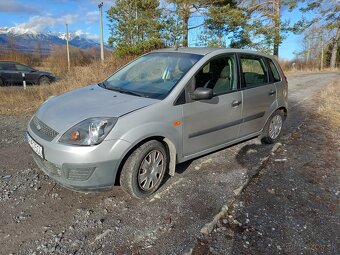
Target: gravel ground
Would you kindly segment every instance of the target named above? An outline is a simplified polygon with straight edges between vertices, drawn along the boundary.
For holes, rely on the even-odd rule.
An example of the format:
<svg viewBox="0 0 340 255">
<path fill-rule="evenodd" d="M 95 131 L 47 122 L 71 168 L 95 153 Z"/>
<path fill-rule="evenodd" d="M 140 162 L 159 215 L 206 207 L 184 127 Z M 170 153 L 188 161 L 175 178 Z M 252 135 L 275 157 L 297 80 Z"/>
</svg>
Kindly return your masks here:
<svg viewBox="0 0 340 255">
<path fill-rule="evenodd" d="M 115 187 L 112 192 L 84 194 L 70 191 L 59 186 L 39 170 L 33 162 L 28 145 L 23 141 L 27 118 L 0 116 L 0 240 L 1 254 L 136 254 L 184 254 L 193 250 L 197 252 L 214 250 L 213 239 L 202 239 L 200 232 L 203 226 L 210 222 L 226 203 L 230 205 L 235 199 L 235 191 L 239 190 L 259 168 L 261 162 L 271 154 L 272 146 L 262 146 L 256 138 L 252 140 L 177 166 L 176 175 L 168 180 L 154 197 L 142 201 L 130 198 L 119 187 Z M 310 108 L 307 103 L 313 93 L 340 75 L 335 73 L 309 74 L 289 76 L 291 111 L 284 130 L 284 148 L 289 142 L 289 134 L 297 128 L 305 119 Z M 251 205 L 250 198 L 240 200 L 243 209 L 256 205 L 255 200 Z M 221 250 L 226 249 L 231 252 L 242 248 L 244 244 L 237 246 L 235 240 L 228 249 L 221 246 Z M 273 164 L 274 169 L 286 166 L 287 162 L 271 161 L 266 166 Z M 235 210 L 234 218 L 243 222 L 241 211 Z M 309 149 L 301 143 L 301 151 L 308 153 Z M 264 229 L 262 234 L 271 236 L 269 230 Z M 260 207 L 268 207 L 266 198 Z M 200 246 L 201 242 L 197 242 L 197 235 L 205 245 Z M 277 186 L 270 186 L 276 193 Z M 262 180 L 261 174 L 254 180 Z M 271 220 L 280 223 L 281 218 Z M 265 193 L 274 197 L 272 191 Z M 282 183 L 283 187 L 288 187 L 288 183 Z M 279 153 L 291 152 L 286 149 Z M 289 156 L 283 155 L 276 159 Z M 284 170 L 290 171 L 289 167 Z M 278 229 L 276 225 L 272 228 Z"/>
<path fill-rule="evenodd" d="M 209 236 L 200 236 L 192 254 L 340 254 L 340 209 L 339 205 L 340 189 L 340 134 L 329 128 L 327 124 L 327 119 L 311 114 L 301 127 L 296 130 L 289 139 L 285 141 L 278 151 L 258 170 L 256 175 L 242 193 L 229 208 L 225 216 L 220 219 Z M 311 112 L 316 111 L 316 105 L 309 104 Z"/>
</svg>

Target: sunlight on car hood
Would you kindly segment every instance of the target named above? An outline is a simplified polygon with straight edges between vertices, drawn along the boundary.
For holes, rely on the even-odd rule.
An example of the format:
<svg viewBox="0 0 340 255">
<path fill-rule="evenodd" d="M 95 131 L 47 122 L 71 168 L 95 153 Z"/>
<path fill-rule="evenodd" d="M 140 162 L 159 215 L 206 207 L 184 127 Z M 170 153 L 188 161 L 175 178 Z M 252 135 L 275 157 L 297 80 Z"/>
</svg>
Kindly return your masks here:
<svg viewBox="0 0 340 255">
<path fill-rule="evenodd" d="M 102 88 L 97 85 L 92 85 L 79 89 L 51 98 L 41 106 L 36 114 L 37 117 L 46 124 L 58 132 L 65 132 L 74 125 L 88 118 L 95 117 L 118 117 L 155 103 L 160 101 L 159 100 L 123 94 Z"/>
</svg>

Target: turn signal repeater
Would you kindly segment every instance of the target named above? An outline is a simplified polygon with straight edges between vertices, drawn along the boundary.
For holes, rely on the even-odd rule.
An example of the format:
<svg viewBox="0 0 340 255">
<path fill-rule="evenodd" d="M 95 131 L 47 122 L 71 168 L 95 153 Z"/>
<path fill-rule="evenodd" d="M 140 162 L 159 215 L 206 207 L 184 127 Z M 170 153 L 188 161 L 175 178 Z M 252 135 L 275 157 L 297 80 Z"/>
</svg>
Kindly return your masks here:
<svg viewBox="0 0 340 255">
<path fill-rule="evenodd" d="M 80 140 L 80 133 L 77 131 L 73 131 L 72 134 L 72 140 L 75 141 Z"/>
<path fill-rule="evenodd" d="M 181 121 L 179 120 L 177 120 L 172 123 L 174 127 L 175 126 L 176 127 L 181 125 Z"/>
</svg>

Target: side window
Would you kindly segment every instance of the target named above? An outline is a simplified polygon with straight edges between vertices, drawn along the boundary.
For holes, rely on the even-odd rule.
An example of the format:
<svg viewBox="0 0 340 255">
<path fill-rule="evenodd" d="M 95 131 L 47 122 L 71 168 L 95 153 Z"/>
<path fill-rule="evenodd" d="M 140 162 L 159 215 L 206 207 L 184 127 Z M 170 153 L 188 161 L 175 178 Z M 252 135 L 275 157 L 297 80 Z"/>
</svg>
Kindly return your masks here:
<svg viewBox="0 0 340 255">
<path fill-rule="evenodd" d="M 32 69 L 26 66 L 18 64 L 15 64 L 16 70 L 22 72 L 28 72 L 32 70 Z"/>
<path fill-rule="evenodd" d="M 214 59 L 207 63 L 195 76 L 196 88 L 201 87 L 211 88 L 214 95 L 221 95 L 233 91 L 237 90 L 237 74 L 235 56 L 231 54 L 230 56 L 226 56 Z"/>
<path fill-rule="evenodd" d="M 14 64 L 12 63 L 6 63 L 3 67 L 4 70 L 11 71 L 16 71 L 16 68 Z"/>
<path fill-rule="evenodd" d="M 240 59 L 242 71 L 242 73 L 244 81 L 244 85 L 246 88 L 260 86 L 265 84 L 268 83 L 268 78 L 266 65 L 264 63 L 262 58 L 254 56 L 241 55 Z"/>
<path fill-rule="evenodd" d="M 273 76 L 274 82 L 277 82 L 281 80 L 279 73 L 277 69 L 272 60 L 268 59 L 269 67 Z"/>
</svg>

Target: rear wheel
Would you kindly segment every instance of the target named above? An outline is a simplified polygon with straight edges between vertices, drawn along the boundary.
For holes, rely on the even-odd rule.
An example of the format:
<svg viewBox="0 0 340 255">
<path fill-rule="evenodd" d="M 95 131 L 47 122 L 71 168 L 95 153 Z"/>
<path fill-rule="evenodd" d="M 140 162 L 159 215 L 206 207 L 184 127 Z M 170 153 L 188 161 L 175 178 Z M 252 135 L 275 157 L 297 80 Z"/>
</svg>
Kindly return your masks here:
<svg viewBox="0 0 340 255">
<path fill-rule="evenodd" d="M 260 137 L 262 143 L 269 144 L 275 143 L 279 138 L 281 134 L 283 124 L 284 120 L 284 113 L 280 110 L 276 110 L 271 116 L 268 120 L 266 124 Z"/>
<path fill-rule="evenodd" d="M 132 153 L 127 159 L 123 167 L 122 172 L 120 178 L 120 183 L 123 189 L 128 193 L 133 196 L 137 198 L 145 198 L 151 195 L 158 189 L 162 182 L 165 173 L 168 167 L 168 156 L 164 147 L 160 142 L 155 140 L 151 140 L 143 144 L 134 151 Z"/>
<path fill-rule="evenodd" d="M 46 85 L 50 84 L 50 80 L 47 76 L 43 76 L 39 78 L 39 85 Z"/>
</svg>

